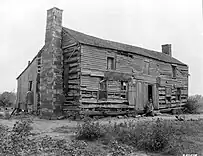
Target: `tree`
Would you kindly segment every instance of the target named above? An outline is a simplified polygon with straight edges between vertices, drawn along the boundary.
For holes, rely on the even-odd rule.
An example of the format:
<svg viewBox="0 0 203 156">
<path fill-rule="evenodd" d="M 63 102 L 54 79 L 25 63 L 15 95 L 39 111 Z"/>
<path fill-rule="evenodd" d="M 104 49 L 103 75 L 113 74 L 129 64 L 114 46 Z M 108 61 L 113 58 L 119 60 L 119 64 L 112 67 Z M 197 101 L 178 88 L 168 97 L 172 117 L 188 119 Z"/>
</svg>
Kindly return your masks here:
<svg viewBox="0 0 203 156">
<path fill-rule="evenodd" d="M 15 104 L 16 97 L 16 93 L 14 92 L 6 92 L 8 91 L 4 92 L 1 94 L 0 95 L 0 106 L 7 107 L 9 107 Z"/>
</svg>

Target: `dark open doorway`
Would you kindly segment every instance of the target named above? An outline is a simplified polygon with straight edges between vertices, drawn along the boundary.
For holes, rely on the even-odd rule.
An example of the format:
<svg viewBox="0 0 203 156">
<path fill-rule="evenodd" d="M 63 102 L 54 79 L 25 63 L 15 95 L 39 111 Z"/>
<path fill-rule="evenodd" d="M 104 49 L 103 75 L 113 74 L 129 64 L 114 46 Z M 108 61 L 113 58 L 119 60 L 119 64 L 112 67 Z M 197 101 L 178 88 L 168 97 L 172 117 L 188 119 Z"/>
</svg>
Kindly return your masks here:
<svg viewBox="0 0 203 156">
<path fill-rule="evenodd" d="M 152 87 L 153 89 L 152 85 L 148 85 L 148 101 L 151 99 L 153 99 L 153 94 Z"/>
</svg>

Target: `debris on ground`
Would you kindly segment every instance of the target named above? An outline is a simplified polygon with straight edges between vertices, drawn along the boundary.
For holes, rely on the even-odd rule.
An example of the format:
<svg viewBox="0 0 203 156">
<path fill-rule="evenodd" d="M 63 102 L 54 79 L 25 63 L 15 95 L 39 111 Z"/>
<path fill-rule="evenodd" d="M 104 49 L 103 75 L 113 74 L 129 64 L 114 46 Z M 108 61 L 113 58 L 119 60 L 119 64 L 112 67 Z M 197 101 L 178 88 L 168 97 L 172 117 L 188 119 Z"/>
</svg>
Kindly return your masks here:
<svg viewBox="0 0 203 156">
<path fill-rule="evenodd" d="M 184 116 L 176 115 L 175 118 L 176 116 L 176 120 L 180 121 L 184 121 L 185 119 L 185 117 Z"/>
</svg>

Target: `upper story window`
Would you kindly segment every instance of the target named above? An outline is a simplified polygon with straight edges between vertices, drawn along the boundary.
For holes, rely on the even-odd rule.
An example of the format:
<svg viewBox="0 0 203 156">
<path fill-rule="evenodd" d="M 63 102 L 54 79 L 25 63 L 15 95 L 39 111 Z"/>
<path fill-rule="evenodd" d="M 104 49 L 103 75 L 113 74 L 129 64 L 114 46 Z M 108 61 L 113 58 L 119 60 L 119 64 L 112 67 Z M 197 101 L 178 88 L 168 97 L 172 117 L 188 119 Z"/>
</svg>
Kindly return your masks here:
<svg viewBox="0 0 203 156">
<path fill-rule="evenodd" d="M 115 59 L 112 57 L 107 57 L 107 69 L 110 70 L 115 70 Z"/>
<path fill-rule="evenodd" d="M 29 81 L 28 87 L 28 91 L 32 91 L 32 81 Z"/>
<path fill-rule="evenodd" d="M 175 65 L 172 65 L 172 77 L 175 78 L 176 78 L 176 70 L 177 70 Z"/>
</svg>

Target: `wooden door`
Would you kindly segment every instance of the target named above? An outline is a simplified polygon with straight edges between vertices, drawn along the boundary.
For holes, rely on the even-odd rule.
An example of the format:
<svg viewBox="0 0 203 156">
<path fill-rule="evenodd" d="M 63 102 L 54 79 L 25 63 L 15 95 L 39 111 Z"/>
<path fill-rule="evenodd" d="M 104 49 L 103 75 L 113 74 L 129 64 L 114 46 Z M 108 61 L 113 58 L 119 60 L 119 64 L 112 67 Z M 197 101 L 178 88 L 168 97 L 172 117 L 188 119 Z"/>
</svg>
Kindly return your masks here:
<svg viewBox="0 0 203 156">
<path fill-rule="evenodd" d="M 136 95 L 137 97 L 136 90 L 136 83 L 131 82 L 129 83 L 128 92 L 128 99 L 129 105 L 137 107 L 136 106 Z"/>
<path fill-rule="evenodd" d="M 156 84 L 154 84 L 153 87 L 153 93 L 152 91 L 153 95 L 152 93 L 153 97 L 153 101 L 154 109 L 159 109 L 159 103 L 158 96 L 159 96 L 158 92 L 158 88 Z"/>
<path fill-rule="evenodd" d="M 143 107 L 145 108 L 147 104 L 149 95 L 148 94 L 148 83 L 143 83 L 143 88 L 144 96 L 144 100 Z"/>
<path fill-rule="evenodd" d="M 136 101 L 137 105 L 136 106 L 136 110 L 141 111 L 139 110 L 144 110 L 144 83 L 142 82 L 137 82 L 137 97 Z"/>
</svg>

